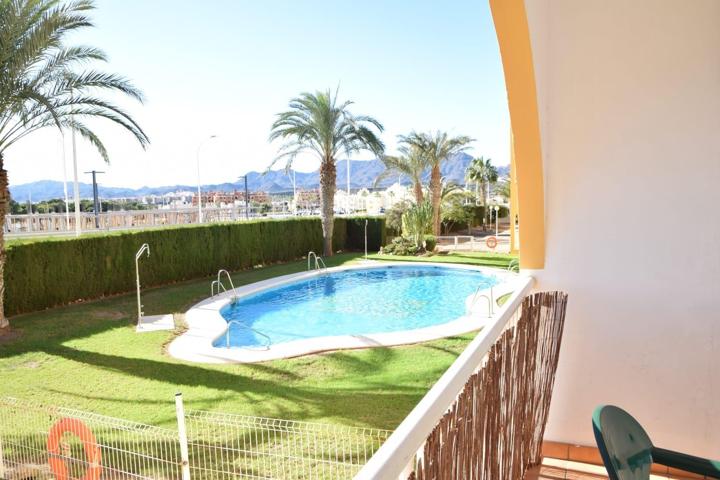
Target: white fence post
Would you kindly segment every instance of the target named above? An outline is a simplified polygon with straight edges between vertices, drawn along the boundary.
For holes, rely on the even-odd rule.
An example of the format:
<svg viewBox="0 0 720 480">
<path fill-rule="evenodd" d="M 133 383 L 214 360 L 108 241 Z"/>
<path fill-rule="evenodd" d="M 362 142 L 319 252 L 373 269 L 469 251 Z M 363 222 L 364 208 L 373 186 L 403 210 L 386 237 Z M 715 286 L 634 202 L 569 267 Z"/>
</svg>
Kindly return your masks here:
<svg viewBox="0 0 720 480">
<path fill-rule="evenodd" d="M 6 475 L 6 471 L 3 454 L 2 436 L 0 433 L 0 478 L 7 478 Z"/>
<path fill-rule="evenodd" d="M 189 455 L 187 435 L 185 420 L 184 403 L 183 405 L 182 393 L 177 393 L 175 397 L 177 422 L 178 428 L 178 433 L 180 445 L 182 480 L 190 480 Z"/>
</svg>

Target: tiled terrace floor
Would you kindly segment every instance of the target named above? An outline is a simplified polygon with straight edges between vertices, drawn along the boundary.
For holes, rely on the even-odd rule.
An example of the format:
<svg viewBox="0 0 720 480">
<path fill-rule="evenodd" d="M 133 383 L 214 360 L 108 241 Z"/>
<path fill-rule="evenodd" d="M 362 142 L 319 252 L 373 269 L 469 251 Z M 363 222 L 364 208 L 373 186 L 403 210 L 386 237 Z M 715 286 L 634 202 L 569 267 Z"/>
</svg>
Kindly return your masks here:
<svg viewBox="0 0 720 480">
<path fill-rule="evenodd" d="M 591 480 L 608 479 L 604 467 L 597 465 L 566 460 L 561 460 L 550 458 L 545 458 L 542 466 L 534 470 L 526 475 L 525 480 Z M 656 473 L 651 475 L 651 480 L 693 480 L 703 478 L 692 474 L 672 473 L 666 473 Z"/>
</svg>

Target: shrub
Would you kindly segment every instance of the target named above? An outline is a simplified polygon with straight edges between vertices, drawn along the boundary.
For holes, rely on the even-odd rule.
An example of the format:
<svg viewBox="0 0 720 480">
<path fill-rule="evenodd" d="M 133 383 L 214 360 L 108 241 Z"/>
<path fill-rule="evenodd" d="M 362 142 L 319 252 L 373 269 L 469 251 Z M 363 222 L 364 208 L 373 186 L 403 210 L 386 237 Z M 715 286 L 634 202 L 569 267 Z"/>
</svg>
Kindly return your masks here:
<svg viewBox="0 0 720 480">
<path fill-rule="evenodd" d="M 418 248 L 422 248 L 422 240 L 425 234 L 430 233 L 432 226 L 432 214 L 433 216 L 432 206 L 428 201 L 417 205 L 414 205 L 402 215 L 402 224 L 403 236 L 410 237 Z"/>
<path fill-rule="evenodd" d="M 425 246 L 425 250 L 429 252 L 433 252 L 434 251 L 437 244 L 437 240 L 435 236 L 431 235 L 426 235 L 424 239 Z"/>
<path fill-rule="evenodd" d="M 424 251 L 423 247 L 415 244 L 414 240 L 406 237 L 395 237 L 391 243 L 380 250 L 380 253 L 390 255 L 403 256 L 418 255 Z"/>
<path fill-rule="evenodd" d="M 280 220 L 258 220 L 248 222 L 179 227 L 112 234 L 74 239 L 55 239 L 9 245 L 5 269 L 5 308 L 8 315 L 39 310 L 80 300 L 91 299 L 130 291 L 135 288 L 135 254 L 143 243 L 149 243 L 151 256 L 141 260 L 140 267 L 142 285 L 146 287 L 166 284 L 215 274 L 220 269 L 237 270 L 300 258 L 311 250 L 322 251 L 322 236 L 320 220 L 316 218 L 295 218 Z M 335 218 L 333 246 L 335 250 L 355 248 L 354 229 L 350 224 L 364 219 Z M 370 219 L 374 229 L 368 228 L 368 244 L 378 245 L 384 240 L 384 219 Z"/>
<path fill-rule="evenodd" d="M 386 227 L 391 231 L 393 235 L 400 235 L 402 232 L 402 215 L 414 205 L 408 201 L 401 201 L 389 209 L 387 211 L 385 215 L 386 223 Z"/>
</svg>

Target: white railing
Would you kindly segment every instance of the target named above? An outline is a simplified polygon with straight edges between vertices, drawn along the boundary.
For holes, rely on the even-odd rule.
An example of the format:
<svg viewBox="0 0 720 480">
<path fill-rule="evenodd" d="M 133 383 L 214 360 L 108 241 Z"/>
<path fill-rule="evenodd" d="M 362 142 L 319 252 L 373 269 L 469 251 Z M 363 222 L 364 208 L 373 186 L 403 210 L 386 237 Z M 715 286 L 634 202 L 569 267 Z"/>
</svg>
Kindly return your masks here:
<svg viewBox="0 0 720 480">
<path fill-rule="evenodd" d="M 510 248 L 509 241 L 509 236 L 503 235 L 493 237 L 496 241 L 495 247 L 488 246 L 487 241 L 487 237 L 476 237 L 469 235 L 446 235 L 437 237 L 437 244 L 439 248 L 451 251 L 486 251 L 502 253 L 503 252 L 509 252 Z"/>
<path fill-rule="evenodd" d="M 95 224 L 95 214 L 84 212 L 80 213 L 80 225 L 83 232 L 132 229 L 137 228 L 147 228 L 198 223 L 198 212 L 196 207 L 191 208 L 159 209 L 102 212 L 98 215 L 99 229 Z M 13 235 L 32 235 L 74 233 L 75 229 L 75 217 L 71 216 L 68 224 L 64 213 L 36 213 L 29 215 L 7 215 L 3 227 L 6 234 Z M 230 206 L 228 207 L 203 207 L 202 223 L 240 221 L 248 220 L 243 206 Z M 250 219 L 256 219 L 264 215 L 273 216 L 288 216 L 292 214 L 287 210 L 272 210 L 268 212 L 263 212 L 258 208 L 251 208 L 249 214 Z"/>
<path fill-rule="evenodd" d="M 475 241 L 475 237 L 468 235 L 457 235 L 451 236 L 447 235 L 445 236 L 440 236 L 436 237 L 438 246 L 445 247 L 450 247 L 454 250 L 458 250 L 461 245 L 469 247 L 470 250 L 474 249 Z"/>
<path fill-rule="evenodd" d="M 384 480 L 401 478 L 407 479 L 413 467 L 415 455 L 422 450 L 424 443 L 442 417 L 451 406 L 471 375 L 479 368 L 485 356 L 513 318 L 526 295 L 530 292 L 533 284 L 533 277 L 525 277 L 519 282 L 518 287 L 509 299 L 504 303 L 490 323 L 486 325 L 432 388 L 397 428 L 390 437 L 367 463 L 354 479 L 371 479 Z"/>
</svg>

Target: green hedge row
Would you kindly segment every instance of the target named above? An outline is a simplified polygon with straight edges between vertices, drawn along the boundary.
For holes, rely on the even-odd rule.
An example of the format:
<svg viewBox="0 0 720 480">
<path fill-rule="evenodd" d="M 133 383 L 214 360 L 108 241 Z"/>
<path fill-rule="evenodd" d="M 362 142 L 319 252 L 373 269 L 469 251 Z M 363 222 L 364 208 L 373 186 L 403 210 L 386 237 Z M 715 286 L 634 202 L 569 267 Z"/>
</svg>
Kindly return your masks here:
<svg viewBox="0 0 720 480">
<path fill-rule="evenodd" d="M 346 230 L 347 234 L 347 239 L 345 244 L 347 249 L 363 251 L 365 247 L 365 222 L 367 221 L 367 237 L 368 242 L 367 247 L 369 253 L 377 253 L 381 247 L 385 245 L 386 241 L 386 230 L 384 217 L 360 217 L 356 218 L 346 218 L 347 226 Z"/>
<path fill-rule="evenodd" d="M 29 312 L 78 301 L 131 291 L 135 288 L 135 254 L 143 243 L 149 243 L 151 255 L 141 260 L 141 279 L 143 287 L 154 286 L 213 275 L 222 267 L 231 271 L 250 268 L 257 265 L 288 261 L 302 257 L 311 250 L 322 252 L 322 237 L 320 220 L 316 218 L 295 218 L 279 220 L 261 220 L 248 222 L 181 227 L 95 236 L 75 239 L 49 240 L 8 246 L 5 270 L 5 310 L 7 315 Z M 365 218 L 336 218 L 333 243 L 335 251 L 361 249 L 365 241 L 362 229 L 358 239 L 358 224 L 364 225 Z M 370 218 L 368 227 L 369 248 L 376 251 L 384 240 L 384 218 Z"/>
</svg>

